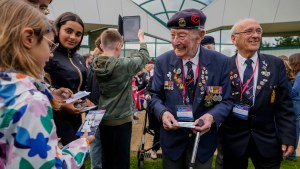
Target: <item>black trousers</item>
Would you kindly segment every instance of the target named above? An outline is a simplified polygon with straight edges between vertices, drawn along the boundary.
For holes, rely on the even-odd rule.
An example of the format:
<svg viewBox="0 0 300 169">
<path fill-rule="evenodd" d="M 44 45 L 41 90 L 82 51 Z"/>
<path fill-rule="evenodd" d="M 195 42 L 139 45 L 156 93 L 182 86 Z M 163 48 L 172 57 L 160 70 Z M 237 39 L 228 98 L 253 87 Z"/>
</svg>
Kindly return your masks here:
<svg viewBox="0 0 300 169">
<path fill-rule="evenodd" d="M 250 139 L 247 149 L 246 153 L 242 156 L 237 157 L 228 152 L 224 149 L 223 152 L 223 169 L 247 169 L 248 167 L 248 159 L 251 158 L 252 162 L 255 167 L 255 169 L 280 169 L 280 165 L 282 160 L 282 157 L 270 158 L 266 158 L 262 156 L 257 147 L 253 139 Z"/>
<path fill-rule="evenodd" d="M 71 115 L 66 112 L 62 111 L 57 111 L 53 113 L 54 120 L 57 130 L 57 134 L 60 139 L 61 137 L 61 140 L 60 140 L 63 146 L 64 146 L 77 139 L 76 133 L 80 127 L 82 123 L 82 120 L 81 115 Z"/>
<path fill-rule="evenodd" d="M 110 126 L 100 125 L 100 132 L 103 151 L 103 160 L 102 165 L 103 169 L 129 169 L 130 167 L 130 146 L 131 140 L 132 126 L 132 122 L 129 122 L 124 124 L 116 126 Z"/>
</svg>

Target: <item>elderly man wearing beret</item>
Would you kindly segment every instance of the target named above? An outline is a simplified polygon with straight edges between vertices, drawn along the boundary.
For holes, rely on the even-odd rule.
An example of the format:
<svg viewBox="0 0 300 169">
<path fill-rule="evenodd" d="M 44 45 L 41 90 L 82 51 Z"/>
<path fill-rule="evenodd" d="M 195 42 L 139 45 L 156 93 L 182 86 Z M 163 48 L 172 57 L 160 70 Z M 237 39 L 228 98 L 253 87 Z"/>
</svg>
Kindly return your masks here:
<svg viewBox="0 0 300 169">
<path fill-rule="evenodd" d="M 151 91 L 152 97 L 149 107 L 162 124 L 160 142 L 163 153 L 163 169 L 181 169 L 188 168 L 192 153 L 196 132 L 201 132 L 202 135 L 199 144 L 196 156 L 195 168 L 200 169 L 211 169 L 212 157 L 217 145 L 217 132 L 218 128 L 224 119 L 229 113 L 232 108 L 232 102 L 230 99 L 230 84 L 228 64 L 228 57 L 217 52 L 205 49 L 200 44 L 205 34 L 204 26 L 206 18 L 202 11 L 195 9 L 185 9 L 174 14 L 166 25 L 171 29 L 171 39 L 173 50 L 166 52 L 157 58 L 154 69 L 154 74 Z M 197 125 L 200 119 L 205 123 L 201 126 Z"/>
</svg>

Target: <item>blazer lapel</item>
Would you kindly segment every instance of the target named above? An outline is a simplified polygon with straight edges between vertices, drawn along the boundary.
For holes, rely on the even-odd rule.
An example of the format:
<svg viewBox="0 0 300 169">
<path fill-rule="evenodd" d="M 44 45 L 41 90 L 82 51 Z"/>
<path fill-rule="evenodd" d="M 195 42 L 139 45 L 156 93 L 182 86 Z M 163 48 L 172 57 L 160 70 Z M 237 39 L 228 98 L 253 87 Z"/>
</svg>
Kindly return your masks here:
<svg viewBox="0 0 300 169">
<path fill-rule="evenodd" d="M 262 89 L 269 80 L 270 76 L 270 73 L 267 61 L 265 57 L 263 56 L 265 55 L 259 54 L 259 63 L 258 76 L 256 88 L 255 97 L 256 98 Z"/>
<path fill-rule="evenodd" d="M 241 93 L 241 80 L 238 69 L 237 70 L 236 59 L 237 55 L 233 56 L 230 60 L 230 66 L 231 64 L 230 71 L 231 69 L 230 73 L 230 77 L 231 83 L 232 89 L 233 87 L 232 93 L 233 97 L 235 95 L 240 95 Z"/>
</svg>

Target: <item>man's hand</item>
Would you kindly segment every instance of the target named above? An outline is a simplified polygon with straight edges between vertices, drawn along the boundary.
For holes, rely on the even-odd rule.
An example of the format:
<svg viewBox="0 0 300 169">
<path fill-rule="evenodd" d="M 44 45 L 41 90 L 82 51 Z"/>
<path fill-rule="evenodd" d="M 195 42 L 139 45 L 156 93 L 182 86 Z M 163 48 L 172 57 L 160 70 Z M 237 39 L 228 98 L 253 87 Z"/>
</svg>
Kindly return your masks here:
<svg viewBox="0 0 300 169">
<path fill-rule="evenodd" d="M 179 125 L 177 121 L 172 114 L 168 111 L 167 111 L 163 113 L 162 117 L 163 127 L 167 130 L 175 130 L 179 128 Z"/>
<path fill-rule="evenodd" d="M 214 122 L 214 118 L 211 114 L 207 113 L 206 113 L 194 122 L 195 128 L 193 129 L 191 129 L 195 132 L 202 132 L 203 134 L 209 131 L 211 127 L 211 126 Z M 204 125 L 200 127 L 199 128 L 198 123 L 199 119 L 202 119 L 204 123 Z"/>
<path fill-rule="evenodd" d="M 283 156 L 284 158 L 288 156 L 293 153 L 294 149 L 294 146 L 283 144 L 282 143 L 282 148 Z"/>
</svg>

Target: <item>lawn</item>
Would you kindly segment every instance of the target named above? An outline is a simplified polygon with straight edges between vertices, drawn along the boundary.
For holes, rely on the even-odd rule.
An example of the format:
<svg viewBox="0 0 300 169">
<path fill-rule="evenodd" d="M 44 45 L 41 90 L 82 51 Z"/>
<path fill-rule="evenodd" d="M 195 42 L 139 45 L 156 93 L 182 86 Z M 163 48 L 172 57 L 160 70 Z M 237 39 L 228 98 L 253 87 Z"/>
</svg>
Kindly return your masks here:
<svg viewBox="0 0 300 169">
<path fill-rule="evenodd" d="M 149 159 L 145 159 L 144 162 L 144 169 L 162 169 L 162 160 L 160 159 L 155 160 Z M 300 169 L 300 157 L 297 157 L 297 160 L 295 161 L 284 160 L 281 165 L 281 169 Z M 138 164 L 137 155 L 136 157 L 136 152 L 132 152 L 131 155 L 131 164 L 130 169 L 137 169 Z M 85 167 L 86 169 L 90 169 L 90 159 L 88 158 L 85 163 Z M 254 169 L 254 167 L 250 159 L 249 161 L 249 165 L 248 169 Z M 215 162 L 215 156 L 214 158 L 213 165 Z M 212 168 L 213 169 L 215 169 L 214 164 Z"/>
</svg>

